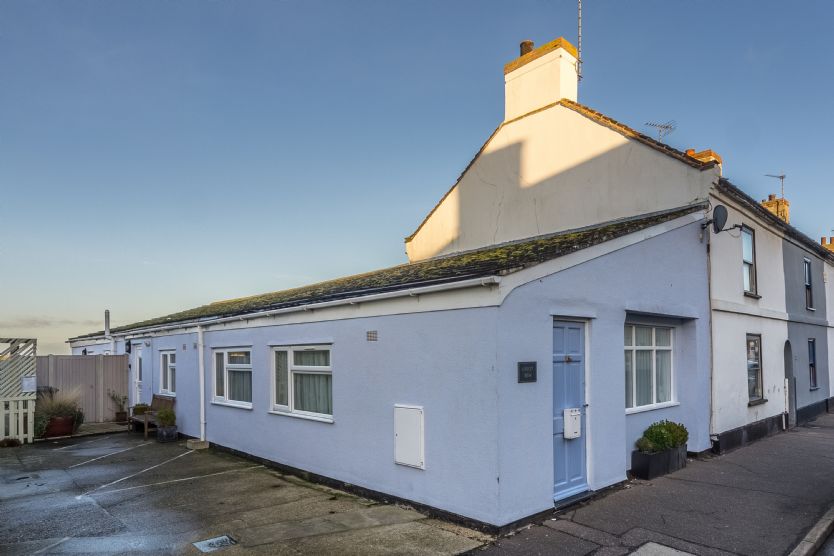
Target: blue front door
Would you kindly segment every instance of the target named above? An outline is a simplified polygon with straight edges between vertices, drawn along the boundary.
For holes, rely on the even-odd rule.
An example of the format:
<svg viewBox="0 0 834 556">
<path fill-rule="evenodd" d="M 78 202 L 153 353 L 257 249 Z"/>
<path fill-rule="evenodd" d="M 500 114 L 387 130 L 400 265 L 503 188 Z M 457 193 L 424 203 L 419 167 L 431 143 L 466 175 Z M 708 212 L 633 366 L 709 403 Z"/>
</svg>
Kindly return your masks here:
<svg viewBox="0 0 834 556">
<path fill-rule="evenodd" d="M 560 500 L 587 491 L 585 431 L 586 432 L 584 340 L 584 323 L 555 321 L 553 331 L 553 442 L 554 464 L 554 500 Z M 565 421 L 565 410 L 568 410 L 568 422 Z M 571 418 L 571 413 L 579 416 Z"/>
</svg>

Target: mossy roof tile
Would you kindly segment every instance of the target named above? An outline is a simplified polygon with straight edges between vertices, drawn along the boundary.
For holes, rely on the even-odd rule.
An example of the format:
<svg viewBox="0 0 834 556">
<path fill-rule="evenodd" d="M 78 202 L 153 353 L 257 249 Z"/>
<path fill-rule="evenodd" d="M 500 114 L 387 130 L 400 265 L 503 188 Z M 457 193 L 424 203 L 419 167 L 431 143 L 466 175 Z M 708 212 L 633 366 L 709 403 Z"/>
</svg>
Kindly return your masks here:
<svg viewBox="0 0 834 556">
<path fill-rule="evenodd" d="M 516 271 L 590 247 L 702 209 L 704 205 L 698 204 L 682 208 L 604 224 L 582 229 L 543 236 L 397 266 L 371 272 L 330 280 L 307 286 L 258 295 L 222 301 L 112 329 L 112 333 L 121 333 L 157 326 L 248 314 L 270 310 L 357 297 L 412 288 L 505 274 Z M 72 339 L 103 337 L 102 331 L 76 337 Z"/>
</svg>

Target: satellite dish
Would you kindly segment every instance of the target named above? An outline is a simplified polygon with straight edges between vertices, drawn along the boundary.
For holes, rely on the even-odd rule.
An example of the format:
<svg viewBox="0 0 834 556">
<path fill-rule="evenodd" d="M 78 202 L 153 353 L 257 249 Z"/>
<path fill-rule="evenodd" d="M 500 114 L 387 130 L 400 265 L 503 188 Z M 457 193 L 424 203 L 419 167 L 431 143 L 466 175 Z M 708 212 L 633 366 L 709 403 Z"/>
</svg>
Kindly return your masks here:
<svg viewBox="0 0 834 556">
<path fill-rule="evenodd" d="M 727 208 L 723 205 L 717 205 L 713 210 L 712 221 L 713 231 L 717 234 L 723 230 L 728 218 L 728 213 Z"/>
</svg>

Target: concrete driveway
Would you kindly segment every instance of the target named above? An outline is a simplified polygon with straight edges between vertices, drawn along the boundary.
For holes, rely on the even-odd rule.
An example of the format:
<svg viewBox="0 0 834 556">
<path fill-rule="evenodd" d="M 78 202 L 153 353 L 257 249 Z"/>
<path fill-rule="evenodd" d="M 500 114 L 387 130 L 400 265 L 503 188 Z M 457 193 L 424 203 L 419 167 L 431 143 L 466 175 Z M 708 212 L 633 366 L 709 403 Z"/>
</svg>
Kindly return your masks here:
<svg viewBox="0 0 834 556">
<path fill-rule="evenodd" d="M 306 482 L 223 452 L 187 450 L 184 443 L 160 444 L 154 441 L 143 442 L 140 434 L 126 433 L 68 440 L 0 450 L 0 554 L 105 553 L 201 554 L 191 543 L 229 534 L 238 544 L 220 549 L 217 554 L 457 554 L 477 547 L 491 540 L 482 534 L 432 519 L 413 510 L 379 503 Z"/>
</svg>

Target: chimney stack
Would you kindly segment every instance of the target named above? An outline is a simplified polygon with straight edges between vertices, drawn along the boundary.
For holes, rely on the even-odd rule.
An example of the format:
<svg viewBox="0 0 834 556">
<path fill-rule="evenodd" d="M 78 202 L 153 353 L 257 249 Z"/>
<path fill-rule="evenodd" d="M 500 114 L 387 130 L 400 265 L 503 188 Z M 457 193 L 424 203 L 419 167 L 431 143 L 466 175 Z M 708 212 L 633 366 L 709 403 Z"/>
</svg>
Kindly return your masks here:
<svg viewBox="0 0 834 556">
<path fill-rule="evenodd" d="M 834 252 L 834 236 L 833 236 L 829 238 L 823 237 L 821 239 L 821 245 L 828 250 L 832 252 Z"/>
<path fill-rule="evenodd" d="M 790 204 L 788 200 L 784 198 L 779 198 L 774 194 L 769 194 L 767 199 L 761 201 L 761 205 L 770 212 L 785 222 L 790 224 Z"/>
<path fill-rule="evenodd" d="M 563 38 L 559 38 L 535 49 L 533 42 L 529 40 L 522 41 L 520 45 L 520 56 L 504 66 L 505 82 L 505 121 L 509 121 L 556 102 L 564 98 L 576 102 L 578 87 L 577 66 L 577 49 Z"/>
<path fill-rule="evenodd" d="M 110 313 L 109 309 L 105 309 L 104 320 L 104 335 L 107 337 L 111 336 L 110 335 Z"/>
</svg>

